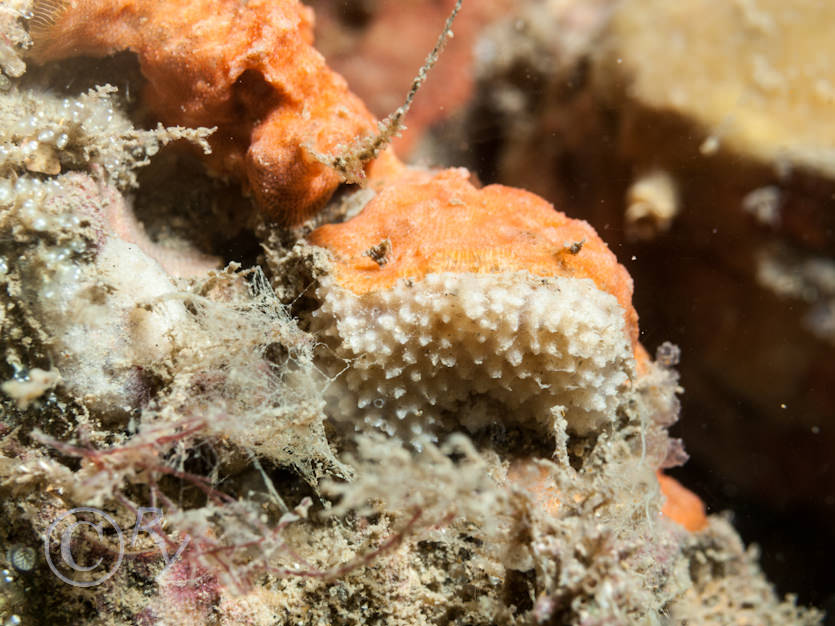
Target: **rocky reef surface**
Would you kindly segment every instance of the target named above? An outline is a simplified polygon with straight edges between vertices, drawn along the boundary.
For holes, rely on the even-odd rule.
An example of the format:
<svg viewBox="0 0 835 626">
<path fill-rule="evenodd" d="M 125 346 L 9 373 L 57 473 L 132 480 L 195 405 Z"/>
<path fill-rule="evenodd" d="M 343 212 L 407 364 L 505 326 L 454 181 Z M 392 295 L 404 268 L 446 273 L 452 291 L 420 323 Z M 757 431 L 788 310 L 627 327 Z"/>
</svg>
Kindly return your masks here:
<svg viewBox="0 0 835 626">
<path fill-rule="evenodd" d="M 0 624 L 316 624 L 817 624 L 823 615 L 778 595 L 759 569 L 757 548 L 744 546 L 728 514 L 706 514 L 701 498 L 664 473 L 687 460 L 682 442 L 668 433 L 680 416 L 679 348 L 662 342 L 653 360 L 641 344 L 631 276 L 593 227 L 573 217 L 572 205 L 499 184 L 482 186 L 468 170 L 406 166 L 387 148 L 405 109 L 379 123 L 313 46 L 313 12 L 295 0 L 161 2 L 9 0 L 0 7 L 0 367 Z M 678 197 L 674 178 L 661 174 L 632 189 L 637 224 L 664 231 L 656 204 L 674 206 Z M 467 45 L 508 8 L 498 1 L 463 17 Z M 425 154 L 448 155 L 429 127 L 441 118 L 425 112 L 413 140 Z M 593 33 L 612 13 L 600 2 L 573 22 L 582 33 Z M 443 21 L 452 1 L 423 25 L 441 49 L 450 35 Z M 389 2 L 361 9 L 387 33 L 393 18 Z M 452 58 L 468 73 L 477 54 L 459 46 Z M 375 49 L 360 45 L 367 64 Z"/>
</svg>

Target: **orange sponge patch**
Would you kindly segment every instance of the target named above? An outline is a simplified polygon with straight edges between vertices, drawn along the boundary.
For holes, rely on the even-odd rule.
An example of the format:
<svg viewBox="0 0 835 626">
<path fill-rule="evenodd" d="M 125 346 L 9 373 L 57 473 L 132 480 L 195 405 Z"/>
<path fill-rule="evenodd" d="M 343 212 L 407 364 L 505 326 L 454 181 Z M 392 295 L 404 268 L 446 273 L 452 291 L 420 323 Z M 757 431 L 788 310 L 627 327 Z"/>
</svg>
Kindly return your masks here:
<svg viewBox="0 0 835 626">
<path fill-rule="evenodd" d="M 683 486 L 675 479 L 665 475 L 660 470 L 657 474 L 661 491 L 666 500 L 661 512 L 667 517 L 691 532 L 699 531 L 707 525 L 707 519 L 704 504 L 698 496 Z"/>
<path fill-rule="evenodd" d="M 346 223 L 322 226 L 311 235 L 311 242 L 332 251 L 335 261 L 334 274 L 339 284 L 359 295 L 391 287 L 400 279 L 420 280 L 428 274 L 446 272 L 499 273 L 525 270 L 537 276 L 558 276 L 591 279 L 598 288 L 615 296 L 625 312 L 627 329 L 634 346 L 638 336 L 637 315 L 631 303 L 632 279 L 591 226 L 585 222 L 568 218 L 546 201 L 531 193 L 498 185 L 478 189 L 470 183 L 468 170 L 457 168 L 435 173 L 409 170 L 380 190 L 359 215 Z M 375 249 L 386 254 L 374 255 Z"/>
<path fill-rule="evenodd" d="M 271 219 L 288 224 L 301 222 L 324 204 L 341 181 L 339 175 L 311 157 L 311 150 L 326 154 L 375 130 L 375 120 L 360 100 L 349 91 L 343 78 L 327 67 L 322 56 L 313 48 L 312 11 L 296 0 L 75 0 L 42 0 L 36 4 L 31 30 L 35 45 L 31 56 L 41 62 L 81 55 L 104 56 L 126 49 L 136 53 L 147 84 L 143 98 L 152 111 L 166 124 L 218 127 L 210 140 L 213 151 L 208 164 L 219 174 L 236 176 L 247 185 L 262 211 Z"/>
</svg>

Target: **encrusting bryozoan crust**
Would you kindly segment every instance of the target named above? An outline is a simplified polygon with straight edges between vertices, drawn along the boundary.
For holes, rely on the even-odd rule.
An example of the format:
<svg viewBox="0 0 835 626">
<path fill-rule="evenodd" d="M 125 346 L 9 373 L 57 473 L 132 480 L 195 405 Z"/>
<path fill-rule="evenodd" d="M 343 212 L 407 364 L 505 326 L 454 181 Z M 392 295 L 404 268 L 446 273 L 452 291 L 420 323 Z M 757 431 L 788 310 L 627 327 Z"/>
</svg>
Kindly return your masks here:
<svg viewBox="0 0 835 626">
<path fill-rule="evenodd" d="M 417 438 L 448 415 L 475 431 L 508 414 L 523 424 L 554 432 L 556 420 L 565 419 L 570 430 L 584 435 L 614 418 L 619 393 L 633 367 L 631 345 L 624 330 L 623 311 L 613 296 L 598 289 L 590 279 L 534 276 L 522 271 L 491 274 L 445 272 L 430 274 L 417 283 L 403 278 L 392 288 L 359 296 L 325 278 L 318 292 L 324 304 L 314 314 L 323 334 L 330 337 L 337 368 L 342 358 L 351 365 L 338 380 L 342 402 L 338 413 L 343 416 L 361 415 L 366 423 L 394 433 L 398 421 L 407 425 L 410 435 Z"/>
</svg>

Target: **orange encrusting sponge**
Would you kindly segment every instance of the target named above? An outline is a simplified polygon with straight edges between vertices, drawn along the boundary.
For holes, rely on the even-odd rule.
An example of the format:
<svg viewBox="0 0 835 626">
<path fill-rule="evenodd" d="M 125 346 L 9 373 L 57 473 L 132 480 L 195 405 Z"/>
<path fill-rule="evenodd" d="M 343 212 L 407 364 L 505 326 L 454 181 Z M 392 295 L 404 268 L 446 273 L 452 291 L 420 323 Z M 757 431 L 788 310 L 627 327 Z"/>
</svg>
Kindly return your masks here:
<svg viewBox="0 0 835 626">
<path fill-rule="evenodd" d="M 699 497 L 684 487 L 675 479 L 665 475 L 659 470 L 656 474 L 662 494 L 666 499 L 661 511 L 664 516 L 683 527 L 690 532 L 698 532 L 708 524 L 704 505 Z M 545 467 L 536 465 L 529 460 L 513 462 L 508 471 L 508 480 L 515 485 L 529 491 L 535 502 L 553 516 L 558 515 L 561 495 Z"/>
<path fill-rule="evenodd" d="M 282 224 L 297 224 L 319 210 L 342 180 L 338 173 L 313 158 L 311 150 L 328 155 L 376 130 L 375 119 L 359 98 L 350 92 L 344 79 L 328 68 L 321 54 L 313 47 L 313 11 L 296 0 L 36 0 L 30 31 L 35 45 L 29 55 L 38 63 L 85 55 L 100 57 L 128 49 L 136 54 L 146 83 L 144 102 L 165 124 L 218 127 L 209 140 L 213 151 L 208 163 L 217 174 L 233 176 L 244 181 L 265 216 Z"/>
<path fill-rule="evenodd" d="M 536 276 L 556 276 L 591 279 L 599 289 L 614 296 L 624 311 L 626 329 L 634 348 L 638 337 L 638 317 L 631 303 L 633 284 L 630 276 L 592 227 L 583 221 L 568 218 L 549 203 L 532 193 L 499 185 L 491 185 L 480 189 L 471 184 L 469 172 L 461 167 L 434 172 L 410 169 L 399 171 L 390 163 L 381 163 L 385 182 L 359 215 L 342 224 L 328 224 L 312 232 L 310 242 L 330 250 L 334 259 L 333 275 L 341 286 L 359 295 L 390 288 L 401 279 L 420 280 L 430 274 L 446 272 L 492 274 L 525 270 Z M 382 244 L 387 251 L 384 260 L 372 258 L 368 250 Z M 373 184 L 381 175 L 376 165 L 371 171 Z"/>
<path fill-rule="evenodd" d="M 683 486 L 675 479 L 665 475 L 659 469 L 657 476 L 662 494 L 665 496 L 666 500 L 662 508 L 662 514 L 691 532 L 702 530 L 708 524 L 704 504 L 698 496 Z"/>
</svg>

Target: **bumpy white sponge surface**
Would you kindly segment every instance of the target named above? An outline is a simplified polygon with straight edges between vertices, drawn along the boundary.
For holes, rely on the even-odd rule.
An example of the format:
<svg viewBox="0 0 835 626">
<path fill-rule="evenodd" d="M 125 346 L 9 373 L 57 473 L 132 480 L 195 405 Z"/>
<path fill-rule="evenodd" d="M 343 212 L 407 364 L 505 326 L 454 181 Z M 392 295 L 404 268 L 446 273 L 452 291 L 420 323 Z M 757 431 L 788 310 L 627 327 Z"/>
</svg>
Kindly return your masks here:
<svg viewBox="0 0 835 626">
<path fill-rule="evenodd" d="M 577 434 L 586 434 L 615 419 L 619 393 L 634 373 L 634 359 L 621 308 L 614 296 L 598 289 L 590 279 L 539 277 L 523 271 L 497 274 L 455 273 L 430 274 L 419 281 L 402 279 L 392 288 L 359 295 L 339 286 L 331 276 L 323 279 L 317 292 L 323 306 L 314 312 L 314 328 L 328 348 L 322 350 L 324 360 L 336 376 L 333 386 L 339 401 L 334 408 L 335 417 L 349 418 L 410 438 L 432 437 L 440 428 L 462 425 L 474 431 L 496 420 L 509 420 L 550 432 L 563 427 Z"/>
</svg>

